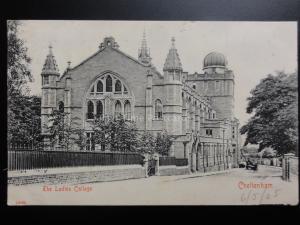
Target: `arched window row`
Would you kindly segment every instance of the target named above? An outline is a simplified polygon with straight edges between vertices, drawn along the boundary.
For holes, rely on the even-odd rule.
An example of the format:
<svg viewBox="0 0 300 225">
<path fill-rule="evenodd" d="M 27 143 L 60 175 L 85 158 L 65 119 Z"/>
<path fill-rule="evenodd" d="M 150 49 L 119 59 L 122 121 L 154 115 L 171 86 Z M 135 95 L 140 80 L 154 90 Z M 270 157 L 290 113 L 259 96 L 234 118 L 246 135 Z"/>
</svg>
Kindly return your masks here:
<svg viewBox="0 0 300 225">
<path fill-rule="evenodd" d="M 99 118 L 104 116 L 104 105 L 102 101 L 101 100 L 95 101 L 91 101 L 90 99 L 87 103 L 87 113 L 86 118 L 89 119 Z M 122 104 L 120 100 L 116 100 L 114 104 L 114 116 L 117 117 L 120 115 L 123 115 L 125 119 L 130 120 L 132 115 L 132 111 L 131 104 L 129 100 L 125 100 L 124 104 Z M 110 116 L 112 113 L 111 111 Z"/>
<path fill-rule="evenodd" d="M 101 94 L 104 92 L 112 92 L 116 94 L 128 94 L 128 90 L 124 84 L 117 78 L 114 77 L 110 75 L 106 75 L 108 76 L 102 77 L 103 78 L 97 80 L 92 86 L 90 90 L 90 93 L 93 94 L 98 93 L 96 94 Z"/>
</svg>

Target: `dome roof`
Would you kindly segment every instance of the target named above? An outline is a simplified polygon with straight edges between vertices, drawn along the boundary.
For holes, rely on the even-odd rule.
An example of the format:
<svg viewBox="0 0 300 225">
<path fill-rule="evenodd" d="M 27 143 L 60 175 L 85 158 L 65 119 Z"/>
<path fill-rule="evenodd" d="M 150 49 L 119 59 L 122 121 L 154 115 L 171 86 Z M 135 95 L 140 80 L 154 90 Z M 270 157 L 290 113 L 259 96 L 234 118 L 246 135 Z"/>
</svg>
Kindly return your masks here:
<svg viewBox="0 0 300 225">
<path fill-rule="evenodd" d="M 204 58 L 203 65 L 203 69 L 205 69 L 211 67 L 226 67 L 228 63 L 226 57 L 221 53 L 215 52 L 211 52 Z"/>
</svg>

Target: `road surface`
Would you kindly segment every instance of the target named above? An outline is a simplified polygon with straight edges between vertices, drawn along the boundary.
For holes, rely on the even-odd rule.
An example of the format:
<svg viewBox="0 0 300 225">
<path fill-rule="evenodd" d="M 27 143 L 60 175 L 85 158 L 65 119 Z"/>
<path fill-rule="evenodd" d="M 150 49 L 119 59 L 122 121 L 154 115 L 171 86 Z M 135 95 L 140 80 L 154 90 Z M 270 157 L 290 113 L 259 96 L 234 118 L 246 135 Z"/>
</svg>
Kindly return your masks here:
<svg viewBox="0 0 300 225">
<path fill-rule="evenodd" d="M 20 186 L 8 185 L 8 204 L 11 205 L 220 205 L 246 205 L 269 204 L 298 204 L 298 179 L 294 178 L 291 182 L 284 182 L 281 178 L 281 170 L 277 168 L 261 166 L 257 172 L 241 169 L 233 169 L 229 172 L 215 175 L 205 176 L 198 174 L 175 176 L 154 176 L 147 178 L 119 181 L 92 183 L 76 185 L 52 185 L 36 184 Z"/>
</svg>

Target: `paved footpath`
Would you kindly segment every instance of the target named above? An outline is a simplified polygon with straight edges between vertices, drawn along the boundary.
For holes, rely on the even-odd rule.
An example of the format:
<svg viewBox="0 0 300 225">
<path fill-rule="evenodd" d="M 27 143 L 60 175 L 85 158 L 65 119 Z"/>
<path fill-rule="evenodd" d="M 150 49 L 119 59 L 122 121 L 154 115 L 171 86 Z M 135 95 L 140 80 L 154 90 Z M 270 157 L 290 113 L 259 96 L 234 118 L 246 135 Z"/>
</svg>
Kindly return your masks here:
<svg viewBox="0 0 300 225">
<path fill-rule="evenodd" d="M 260 166 L 258 171 L 251 171 L 244 169 L 233 169 L 229 171 L 205 174 L 196 173 L 188 175 L 172 176 L 155 176 L 147 178 L 119 181 L 92 183 L 77 185 L 52 185 L 36 184 L 20 186 L 8 185 L 8 204 L 13 205 L 75 205 L 79 204 L 88 205 L 216 205 L 220 204 L 225 205 L 287 204 L 298 205 L 298 179 L 294 176 L 291 182 L 284 182 L 281 178 L 281 170 L 274 167 L 270 167 Z"/>
</svg>

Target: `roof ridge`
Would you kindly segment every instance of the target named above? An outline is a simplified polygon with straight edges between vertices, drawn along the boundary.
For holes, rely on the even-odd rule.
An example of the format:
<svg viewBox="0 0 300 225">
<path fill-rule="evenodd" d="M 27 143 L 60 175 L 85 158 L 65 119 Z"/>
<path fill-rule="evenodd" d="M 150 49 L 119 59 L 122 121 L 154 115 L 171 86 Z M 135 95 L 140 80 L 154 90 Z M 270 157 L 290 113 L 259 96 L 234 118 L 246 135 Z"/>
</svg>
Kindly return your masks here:
<svg viewBox="0 0 300 225">
<path fill-rule="evenodd" d="M 110 48 L 112 49 L 119 53 L 123 55 L 142 66 L 147 67 L 148 67 L 155 70 L 156 73 L 162 76 L 159 72 L 153 65 L 154 64 L 145 64 L 136 59 L 135 58 L 120 50 L 115 48 Z M 103 48 L 101 49 L 100 49 L 96 52 L 75 66 L 69 69 L 67 73 L 63 74 L 60 78 L 61 79 L 67 74 L 71 71 L 74 70 L 89 60 L 94 57 L 98 54 L 106 49 L 107 48 Z"/>
</svg>

